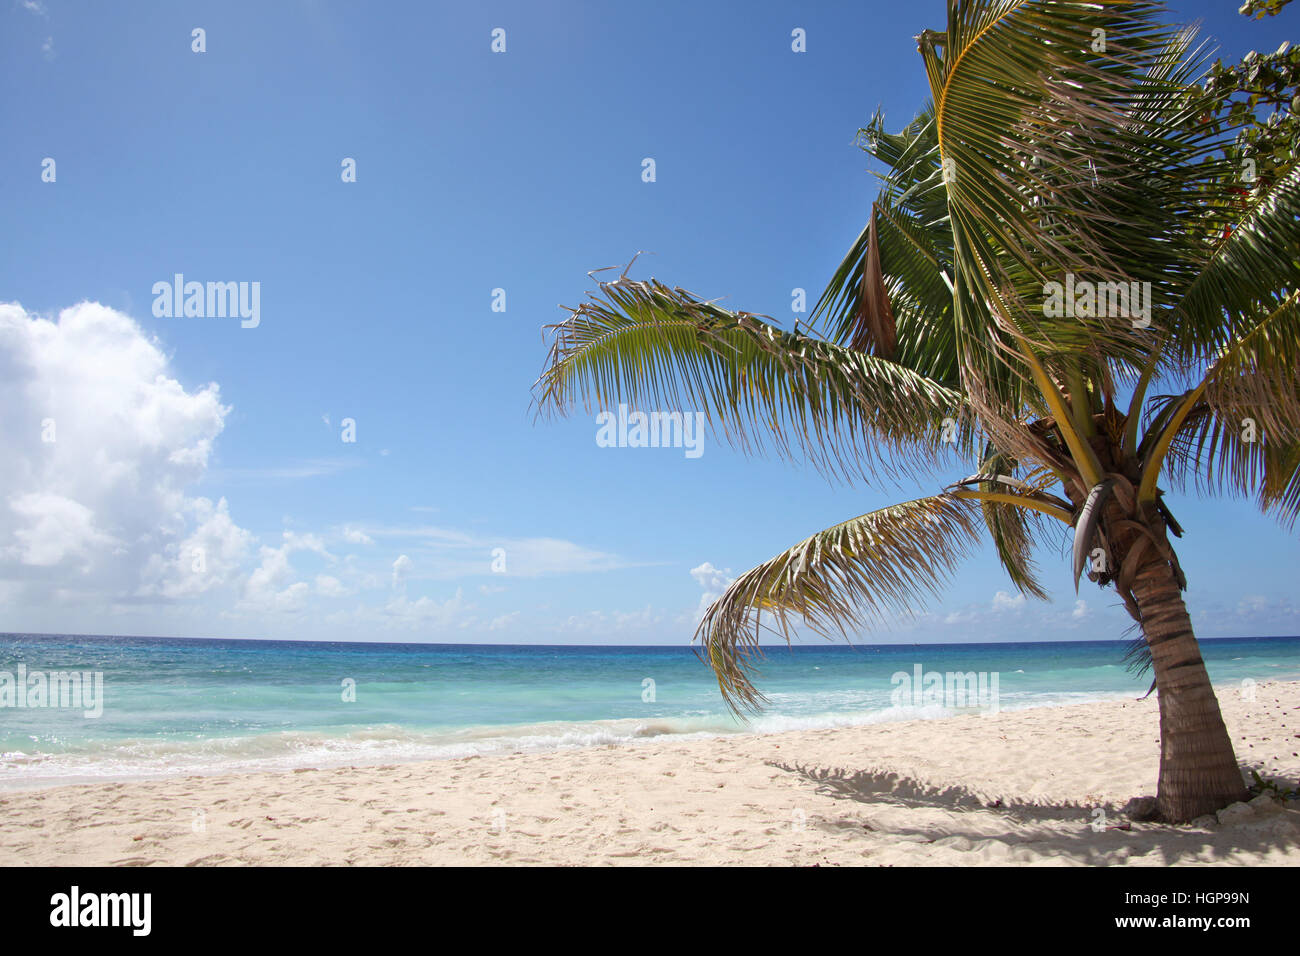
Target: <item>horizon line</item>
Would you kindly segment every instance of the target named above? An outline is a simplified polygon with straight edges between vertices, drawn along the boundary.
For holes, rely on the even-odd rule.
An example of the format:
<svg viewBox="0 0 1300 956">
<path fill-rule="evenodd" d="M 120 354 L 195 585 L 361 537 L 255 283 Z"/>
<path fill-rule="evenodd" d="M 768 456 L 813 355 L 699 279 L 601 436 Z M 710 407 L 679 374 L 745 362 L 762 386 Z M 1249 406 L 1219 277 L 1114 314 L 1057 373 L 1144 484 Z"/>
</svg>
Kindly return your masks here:
<svg viewBox="0 0 1300 956">
<path fill-rule="evenodd" d="M 516 643 L 500 642 L 394 641 L 332 640 L 289 638 L 197 637 L 174 635 L 146 635 L 0 631 L 0 639 L 16 637 L 159 641 L 179 641 L 266 644 L 306 644 L 360 646 L 375 646 L 519 648 L 663 649 L 695 650 L 697 646 L 694 642 L 675 644 Z M 844 648 L 856 649 L 889 647 L 954 646 L 978 647 L 982 646 L 1104 643 L 1131 644 L 1132 638 L 1113 638 L 1078 638 L 1058 640 L 1040 640 L 883 642 L 827 641 L 816 643 L 790 642 L 759 644 L 761 648 L 789 649 Z M 1198 638 L 1197 641 L 1288 640 L 1300 639 L 1300 634 L 1284 635 L 1245 635 Z"/>
</svg>

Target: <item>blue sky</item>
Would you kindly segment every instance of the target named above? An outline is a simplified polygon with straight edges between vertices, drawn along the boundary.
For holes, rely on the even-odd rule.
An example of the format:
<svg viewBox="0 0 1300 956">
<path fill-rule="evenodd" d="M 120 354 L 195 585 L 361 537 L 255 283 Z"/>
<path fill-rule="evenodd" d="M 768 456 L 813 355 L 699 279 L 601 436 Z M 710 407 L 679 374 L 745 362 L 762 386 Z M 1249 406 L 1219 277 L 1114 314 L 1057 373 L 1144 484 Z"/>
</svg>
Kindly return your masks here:
<svg viewBox="0 0 1300 956">
<path fill-rule="evenodd" d="M 697 460 L 676 449 L 598 448 L 592 417 L 534 423 L 529 394 L 545 355 L 539 331 L 590 288 L 585 273 L 651 251 L 633 270 L 789 323 L 792 288 L 815 298 L 862 225 L 877 186 L 852 138 L 879 104 L 898 128 L 927 95 L 913 36 L 944 21 L 943 3 L 614 4 L 82 3 L 1 0 L 0 201 L 8 214 L 0 286 L 0 436 L 15 455 L 0 479 L 0 630 L 353 640 L 686 643 L 702 601 L 733 576 L 825 526 L 932 487 L 834 486 L 806 466 L 754 458 L 710 442 Z M 1191 608 L 1201 636 L 1299 633 L 1294 587 L 1298 542 L 1241 502 L 1176 500 Z M 925 618 L 875 639 L 911 641 L 1119 637 L 1128 624 L 1113 593 L 1086 585 L 1077 605 L 1064 556 L 1049 548 L 1040 557 L 1056 602 L 1022 604 L 989 552 L 969 562 Z M 153 286 L 179 272 L 190 280 L 260 282 L 260 324 L 244 329 L 236 318 L 155 317 Z M 1252 24 L 1229 3 L 1176 3 L 1177 20 L 1202 19 L 1228 59 L 1296 35 L 1297 13 Z M 806 30 L 807 52 L 791 52 L 792 29 Z M 343 158 L 356 160 L 356 183 L 341 181 Z M 492 29 L 505 29 L 506 52 L 491 52 Z M 655 159 L 656 182 L 642 182 L 643 158 Z M 42 182 L 43 159 L 55 159 L 55 182 Z M 192 51 L 194 28 L 205 30 L 206 52 Z M 505 289 L 505 312 L 492 311 L 493 289 Z"/>
</svg>

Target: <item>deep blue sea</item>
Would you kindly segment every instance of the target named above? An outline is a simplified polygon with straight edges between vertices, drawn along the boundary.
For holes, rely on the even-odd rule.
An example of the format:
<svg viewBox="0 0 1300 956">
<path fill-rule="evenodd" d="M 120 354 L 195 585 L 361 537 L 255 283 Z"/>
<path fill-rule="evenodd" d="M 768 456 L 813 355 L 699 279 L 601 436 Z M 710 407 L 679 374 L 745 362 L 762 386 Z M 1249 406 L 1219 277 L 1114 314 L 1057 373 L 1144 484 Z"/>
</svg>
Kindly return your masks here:
<svg viewBox="0 0 1300 956">
<path fill-rule="evenodd" d="M 924 645 L 812 645 L 768 648 L 759 684 L 770 700 L 764 713 L 746 722 L 728 714 L 709 670 L 688 647 L 491 646 L 244 641 L 0 634 L 0 789 L 167 775 L 372 764 L 609 744 L 634 744 L 665 735 L 707 735 L 827 727 L 952 715 L 961 705 L 896 699 L 896 673 L 981 672 L 998 677 L 998 707 L 1003 710 L 1144 695 L 1150 678 L 1136 678 L 1123 664 L 1124 641 Z M 1300 678 L 1300 637 L 1202 640 L 1210 675 L 1217 684 Z M 20 665 L 26 674 L 27 704 L 39 704 L 33 674 L 102 672 L 102 715 L 88 718 L 85 706 L 18 706 Z"/>
</svg>

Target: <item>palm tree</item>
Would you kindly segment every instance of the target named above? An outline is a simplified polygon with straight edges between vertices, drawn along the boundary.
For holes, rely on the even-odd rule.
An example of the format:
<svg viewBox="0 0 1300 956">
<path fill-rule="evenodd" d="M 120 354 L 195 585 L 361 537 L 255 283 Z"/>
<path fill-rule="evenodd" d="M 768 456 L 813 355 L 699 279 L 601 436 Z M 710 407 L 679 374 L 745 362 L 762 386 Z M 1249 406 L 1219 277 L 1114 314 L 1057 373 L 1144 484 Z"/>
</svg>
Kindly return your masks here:
<svg viewBox="0 0 1300 956">
<path fill-rule="evenodd" d="M 1073 573 L 1115 590 L 1140 629 L 1139 647 L 1158 690 L 1161 742 L 1157 814 L 1168 822 L 1186 821 L 1242 798 L 1243 779 L 1184 604 L 1185 579 L 1169 537 L 1183 535 L 1160 488 L 1248 496 L 1289 527 L 1300 511 L 1300 176 L 1294 158 L 1273 183 L 1251 185 L 1225 125 L 1210 119 L 1211 100 L 1197 84 L 1205 63 L 1191 32 L 1165 26 L 1155 3 L 1077 3 L 1066 0 L 985 0 L 949 5 L 947 30 L 917 37 L 932 99 L 904 130 L 890 134 L 877 113 L 858 139 L 887 169 L 867 222 L 802 329 L 782 330 L 768 317 L 727 309 L 655 280 L 603 280 L 553 333 L 552 348 L 534 393 L 541 412 L 603 409 L 615 403 L 702 410 L 714 432 L 744 450 L 809 459 L 831 477 L 868 481 L 880 473 L 921 478 L 970 474 L 934 494 L 862 514 L 811 536 L 739 577 L 707 611 L 695 635 L 732 709 L 756 709 L 764 699 L 752 681 L 764 631 L 789 635 L 796 620 L 827 636 L 885 623 L 934 595 L 987 532 L 1010 579 L 1022 593 L 1044 599 L 1032 553 L 1054 529 L 1073 529 Z"/>
</svg>

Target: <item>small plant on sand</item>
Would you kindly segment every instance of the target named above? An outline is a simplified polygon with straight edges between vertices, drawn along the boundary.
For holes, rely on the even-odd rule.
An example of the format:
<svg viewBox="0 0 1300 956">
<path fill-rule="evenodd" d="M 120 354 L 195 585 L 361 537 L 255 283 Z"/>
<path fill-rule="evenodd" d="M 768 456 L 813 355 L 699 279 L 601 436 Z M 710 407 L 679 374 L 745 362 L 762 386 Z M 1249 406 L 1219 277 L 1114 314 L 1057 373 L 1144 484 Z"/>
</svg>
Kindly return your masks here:
<svg viewBox="0 0 1300 956">
<path fill-rule="evenodd" d="M 1300 800 L 1300 787 L 1294 788 L 1287 788 L 1281 785 L 1276 781 L 1264 779 L 1257 770 L 1251 768 L 1250 773 L 1253 781 L 1248 790 L 1251 796 L 1266 794 L 1279 801 Z"/>
</svg>

